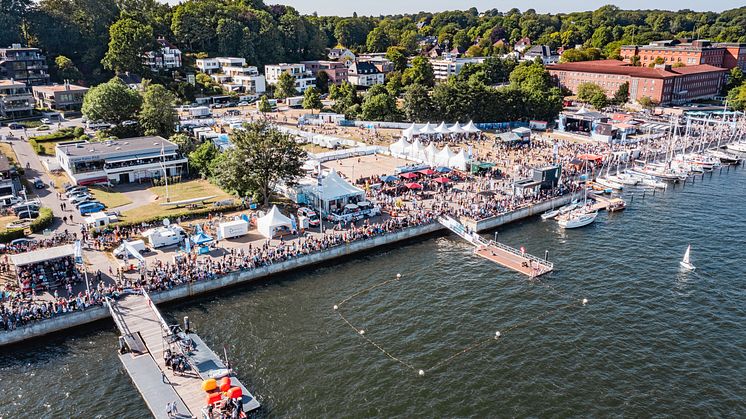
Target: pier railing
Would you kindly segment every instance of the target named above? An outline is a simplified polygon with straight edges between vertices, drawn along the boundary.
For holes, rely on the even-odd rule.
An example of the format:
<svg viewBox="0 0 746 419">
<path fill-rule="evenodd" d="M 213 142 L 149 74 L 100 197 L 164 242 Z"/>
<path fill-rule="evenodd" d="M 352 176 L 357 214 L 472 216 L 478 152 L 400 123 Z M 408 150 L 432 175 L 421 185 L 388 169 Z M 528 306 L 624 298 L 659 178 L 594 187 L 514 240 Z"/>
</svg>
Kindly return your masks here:
<svg viewBox="0 0 746 419">
<path fill-rule="evenodd" d="M 481 239 L 486 243 L 485 245 L 499 248 L 507 252 L 523 257 L 532 261 L 553 271 L 553 263 L 547 260 L 539 258 L 530 254 L 526 253 L 514 248 L 492 240 L 488 241 Z"/>
</svg>

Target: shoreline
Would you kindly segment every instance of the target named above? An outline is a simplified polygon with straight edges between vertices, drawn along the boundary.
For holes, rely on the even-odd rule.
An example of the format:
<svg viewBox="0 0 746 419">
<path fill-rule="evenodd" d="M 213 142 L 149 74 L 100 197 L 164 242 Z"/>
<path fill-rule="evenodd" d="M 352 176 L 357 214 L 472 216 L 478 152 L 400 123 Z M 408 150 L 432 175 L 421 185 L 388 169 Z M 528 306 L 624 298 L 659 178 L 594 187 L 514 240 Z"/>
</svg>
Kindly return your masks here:
<svg viewBox="0 0 746 419">
<path fill-rule="evenodd" d="M 251 284 L 261 279 L 268 279 L 277 274 L 287 273 L 323 263 L 327 263 L 340 258 L 428 235 L 443 230 L 448 230 L 436 221 L 429 224 L 412 227 L 392 233 L 346 244 L 281 262 L 245 271 L 235 271 L 212 280 L 193 282 L 177 286 L 171 289 L 152 294 L 153 301 L 158 304 L 184 300 L 234 286 Z M 78 311 L 47 319 L 6 332 L 0 333 L 0 347 L 12 345 L 109 318 L 111 312 L 104 306 L 96 306 L 82 311 Z M 529 218 L 540 214 L 551 208 L 564 205 L 574 198 L 576 194 L 567 194 L 551 200 L 478 221 L 468 220 L 465 225 L 478 232 L 486 231 L 513 222 Z"/>
</svg>

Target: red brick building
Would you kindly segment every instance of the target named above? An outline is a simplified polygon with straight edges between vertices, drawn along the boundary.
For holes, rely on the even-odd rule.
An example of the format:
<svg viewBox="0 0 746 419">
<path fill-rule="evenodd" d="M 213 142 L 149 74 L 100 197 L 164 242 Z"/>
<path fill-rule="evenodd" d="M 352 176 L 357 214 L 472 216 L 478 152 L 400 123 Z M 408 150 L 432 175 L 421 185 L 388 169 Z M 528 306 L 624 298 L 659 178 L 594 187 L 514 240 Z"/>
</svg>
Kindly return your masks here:
<svg viewBox="0 0 746 419">
<path fill-rule="evenodd" d="M 303 61 L 300 63 L 305 65 L 307 71 L 309 71 L 315 76 L 321 71 L 325 72 L 329 77 L 329 82 L 338 85 L 345 81 L 348 81 L 348 69 L 343 62 L 318 60 L 316 61 Z"/>
<path fill-rule="evenodd" d="M 705 64 L 673 68 L 669 65 L 659 65 L 654 68 L 638 67 L 616 60 L 601 60 L 569 63 L 565 63 L 547 67 L 547 71 L 556 79 L 559 85 L 575 93 L 580 84 L 590 82 L 603 88 L 608 97 L 612 97 L 622 84 L 629 83 L 630 100 L 638 101 L 645 96 L 661 104 L 681 104 L 696 99 L 711 98 L 719 94 L 728 70 Z"/>
<path fill-rule="evenodd" d="M 662 59 L 664 64 L 672 65 L 676 63 L 680 63 L 688 66 L 705 64 L 728 69 L 736 67 L 746 70 L 746 44 L 734 43 L 712 43 L 706 40 L 667 40 L 663 41 L 656 41 L 644 46 L 632 45 L 621 46 L 620 53 L 625 62 L 631 62 L 633 56 L 638 56 L 643 67 L 655 62 L 658 58 Z"/>
</svg>

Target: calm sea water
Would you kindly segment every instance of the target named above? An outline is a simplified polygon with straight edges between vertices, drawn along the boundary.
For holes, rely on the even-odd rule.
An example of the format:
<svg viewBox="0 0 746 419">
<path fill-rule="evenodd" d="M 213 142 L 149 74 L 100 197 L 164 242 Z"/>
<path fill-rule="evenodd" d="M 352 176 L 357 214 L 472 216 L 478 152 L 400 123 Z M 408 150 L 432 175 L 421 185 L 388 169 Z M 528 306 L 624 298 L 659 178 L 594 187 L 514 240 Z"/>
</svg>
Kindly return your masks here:
<svg viewBox="0 0 746 419">
<path fill-rule="evenodd" d="M 746 270 L 743 253 L 746 240 L 746 169 L 730 169 L 656 196 L 638 191 L 626 212 L 601 216 L 592 227 L 564 232 L 553 223 L 535 219 L 499 229 L 499 240 L 541 256 L 548 250 L 557 270 L 540 281 L 530 281 L 471 254 L 471 248 L 452 235 L 440 235 L 264 282 L 161 309 L 175 322 L 186 315 L 206 342 L 219 351 L 224 344 L 241 377 L 265 406 L 258 417 L 347 417 L 656 416 L 746 416 Z M 116 330 L 112 323 L 104 323 L 0 352 L 0 417 L 92 417 L 143 418 L 150 414 L 116 357 Z M 394 356 L 427 373 L 423 376 L 392 360 L 360 337 L 331 308 L 352 294 L 394 277 L 399 272 L 403 279 L 361 294 L 341 307 L 348 320 Z M 677 264 L 690 242 L 696 273 L 682 273 Z M 482 339 L 487 343 L 447 362 L 447 358 Z M 488 339 L 499 330 L 504 334 L 498 341 Z M 576 302 L 587 297 L 586 307 Z"/>
</svg>

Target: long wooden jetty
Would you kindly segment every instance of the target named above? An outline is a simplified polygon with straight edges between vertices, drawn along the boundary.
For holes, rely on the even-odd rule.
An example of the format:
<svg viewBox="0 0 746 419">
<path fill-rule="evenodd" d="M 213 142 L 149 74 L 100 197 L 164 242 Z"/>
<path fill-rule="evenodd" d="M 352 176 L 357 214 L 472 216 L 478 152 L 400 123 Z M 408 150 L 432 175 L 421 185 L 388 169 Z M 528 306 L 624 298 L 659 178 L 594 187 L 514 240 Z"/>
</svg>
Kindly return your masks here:
<svg viewBox="0 0 746 419">
<path fill-rule="evenodd" d="M 486 240 L 475 232 L 470 232 L 460 223 L 454 219 L 448 216 L 442 216 L 438 218 L 438 222 L 468 242 L 475 246 L 474 254 L 489 260 L 502 266 L 526 275 L 530 277 L 536 277 L 553 271 L 553 263 L 539 258 L 522 251 L 498 242 Z"/>
<path fill-rule="evenodd" d="M 129 294 L 116 301 L 107 300 L 112 316 L 121 333 L 119 357 L 129 375 L 151 411 L 154 417 L 168 419 L 167 409 L 168 403 L 174 403 L 178 412 L 177 418 L 204 418 L 205 413 L 207 393 L 202 390 L 202 383 L 205 379 L 227 376 L 231 378 L 231 387 L 241 387 L 244 412 L 259 408 L 260 404 L 216 354 L 195 334 L 187 330 L 182 332 L 177 325 L 169 326 L 162 317 L 147 293 L 143 292 L 138 294 Z M 166 351 L 183 356 L 188 366 L 185 371 L 178 374 L 166 365 Z"/>
</svg>

